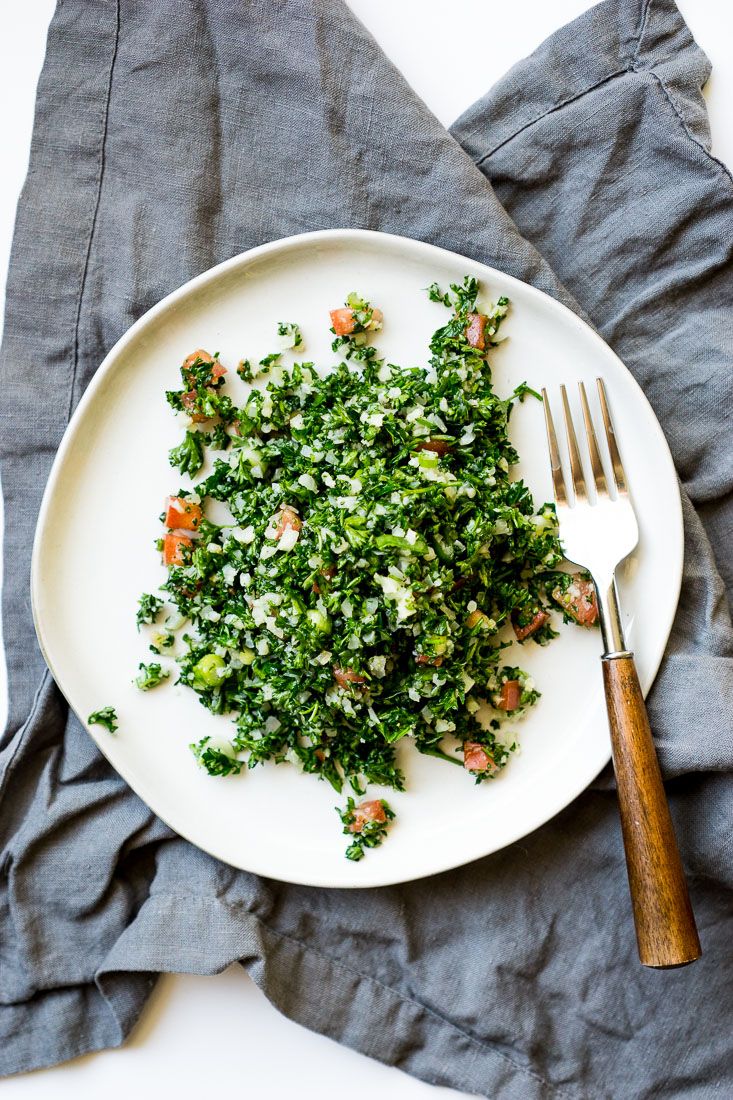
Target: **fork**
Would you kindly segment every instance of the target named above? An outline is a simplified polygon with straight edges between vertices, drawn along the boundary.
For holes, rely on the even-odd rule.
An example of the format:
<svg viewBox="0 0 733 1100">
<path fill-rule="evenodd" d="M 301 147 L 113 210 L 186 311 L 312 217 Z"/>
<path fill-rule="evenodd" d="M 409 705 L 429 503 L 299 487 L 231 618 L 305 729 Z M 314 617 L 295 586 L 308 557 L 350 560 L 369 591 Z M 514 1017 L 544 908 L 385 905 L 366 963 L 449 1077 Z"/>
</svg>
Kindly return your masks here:
<svg viewBox="0 0 733 1100">
<path fill-rule="evenodd" d="M 688 965 L 701 955 L 699 939 L 633 654 L 626 648 L 615 575 L 618 566 L 638 544 L 638 527 L 610 413 L 603 379 L 598 378 L 597 388 L 612 476 L 606 477 L 584 384 L 578 383 L 589 463 L 595 485 L 594 495 L 588 493 L 578 441 L 565 386 L 560 387 L 570 466 L 570 485 L 564 478 L 547 390 L 542 390 L 554 493 L 562 546 L 568 560 L 588 571 L 594 581 L 603 643 L 602 668 L 626 860 L 640 962 L 647 967 L 666 968 Z"/>
</svg>

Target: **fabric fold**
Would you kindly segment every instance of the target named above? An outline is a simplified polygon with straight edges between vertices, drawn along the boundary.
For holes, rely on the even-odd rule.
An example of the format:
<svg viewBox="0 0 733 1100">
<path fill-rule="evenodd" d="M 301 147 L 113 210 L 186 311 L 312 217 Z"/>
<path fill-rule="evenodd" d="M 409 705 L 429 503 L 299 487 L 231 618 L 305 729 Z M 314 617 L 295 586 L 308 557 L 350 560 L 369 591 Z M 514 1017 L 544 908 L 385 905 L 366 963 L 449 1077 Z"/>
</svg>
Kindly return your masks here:
<svg viewBox="0 0 733 1100">
<path fill-rule="evenodd" d="M 518 62 L 495 87 L 460 116 L 450 129 L 477 164 L 541 119 L 611 81 L 627 74 L 654 71 L 675 94 L 701 144 L 709 148 L 709 129 L 701 89 L 710 74 L 710 63 L 692 36 L 673 0 L 605 0 L 550 36 L 532 55 Z"/>
</svg>

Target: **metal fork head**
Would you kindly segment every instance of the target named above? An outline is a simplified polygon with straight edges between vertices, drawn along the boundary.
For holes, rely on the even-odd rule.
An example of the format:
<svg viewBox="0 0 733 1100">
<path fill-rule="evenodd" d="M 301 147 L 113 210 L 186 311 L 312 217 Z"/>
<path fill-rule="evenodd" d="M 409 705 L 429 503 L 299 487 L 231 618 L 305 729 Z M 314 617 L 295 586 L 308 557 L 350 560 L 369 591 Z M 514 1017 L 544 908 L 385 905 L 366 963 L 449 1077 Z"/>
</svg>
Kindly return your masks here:
<svg viewBox="0 0 733 1100">
<path fill-rule="evenodd" d="M 567 444 L 570 477 L 565 477 L 547 389 L 542 390 L 554 495 L 560 530 L 560 539 L 568 560 L 589 570 L 600 593 L 612 584 L 615 568 L 636 547 L 638 540 L 638 526 L 628 492 L 627 481 L 620 455 L 603 380 L 599 378 L 597 384 L 600 415 L 607 452 L 608 467 L 604 465 L 584 382 L 578 383 L 583 428 L 577 433 L 565 385 L 560 386 L 561 401 Z M 593 491 L 589 493 L 585 468 L 590 468 Z M 582 449 L 578 441 L 579 433 L 585 445 Z"/>
</svg>

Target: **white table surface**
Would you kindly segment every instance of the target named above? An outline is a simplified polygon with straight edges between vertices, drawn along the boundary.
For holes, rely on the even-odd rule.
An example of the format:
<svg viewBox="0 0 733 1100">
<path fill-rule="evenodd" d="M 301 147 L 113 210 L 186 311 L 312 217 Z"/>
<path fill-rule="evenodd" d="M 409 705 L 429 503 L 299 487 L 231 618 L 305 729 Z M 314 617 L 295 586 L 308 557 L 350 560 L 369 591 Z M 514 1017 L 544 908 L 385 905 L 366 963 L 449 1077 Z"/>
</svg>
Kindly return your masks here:
<svg viewBox="0 0 733 1100">
<path fill-rule="evenodd" d="M 105 1096 L 105 1100 L 151 1095 L 153 1088 L 181 1100 L 227 1092 L 267 1100 L 296 1096 L 301 1100 L 343 1100 L 343 1095 L 383 1096 L 389 1100 L 426 1100 L 463 1095 L 422 1083 L 303 1029 L 275 1011 L 240 967 L 232 967 L 214 979 L 181 975 L 163 977 L 130 1041 L 121 1049 L 80 1058 L 64 1066 L 5 1080 L 2 1086 L 5 1100 L 39 1100 Z M 548 34 L 592 5 L 583 0 L 518 0 L 502 6 L 482 0 L 349 0 L 349 5 L 440 120 L 447 126 L 515 62 L 533 50 Z M 27 0 L 22 4 L 0 4 L 0 70 L 3 76 L 0 104 L 0 147 L 3 151 L 3 170 L 0 176 L 0 293 L 4 288 L 16 201 L 27 167 L 36 81 L 43 61 L 46 31 L 55 4 L 50 0 Z M 733 131 L 729 105 L 733 100 L 733 7 L 725 0 L 677 0 L 694 35 L 713 63 L 714 73 L 706 88 L 715 155 L 733 166 Z M 0 710 L 4 710 L 4 670 L 0 669 Z M 211 1037 L 224 1056 L 211 1057 Z"/>
</svg>

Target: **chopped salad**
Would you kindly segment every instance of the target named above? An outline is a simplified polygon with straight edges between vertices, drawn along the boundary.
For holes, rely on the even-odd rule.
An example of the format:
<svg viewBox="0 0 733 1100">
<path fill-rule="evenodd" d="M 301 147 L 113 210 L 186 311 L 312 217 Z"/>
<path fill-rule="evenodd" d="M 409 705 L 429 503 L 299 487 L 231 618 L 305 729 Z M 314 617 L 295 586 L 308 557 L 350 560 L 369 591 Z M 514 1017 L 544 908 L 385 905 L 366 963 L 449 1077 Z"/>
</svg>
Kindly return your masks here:
<svg viewBox="0 0 733 1100">
<path fill-rule="evenodd" d="M 374 341 L 386 320 L 380 310 L 354 293 L 329 315 L 338 364 L 325 375 L 304 358 L 304 336 L 295 322 L 278 323 L 279 349 L 255 365 L 244 359 L 236 369 L 249 386 L 241 406 L 226 393 L 226 368 L 203 348 L 187 356 L 181 368 L 181 388 L 166 394 L 171 408 L 186 417 L 185 435 L 169 455 L 172 466 L 194 480 L 209 458 L 209 473 L 168 497 L 157 545 L 168 571 L 160 595 L 143 594 L 136 617 L 159 660 L 141 667 L 136 683 L 147 692 L 177 668 L 178 681 L 191 688 L 210 711 L 232 717 L 231 739 L 217 744 L 207 736 L 190 748 L 210 775 L 227 776 L 269 761 L 288 762 L 351 795 L 338 812 L 351 841 L 346 856 L 356 861 L 383 839 L 394 815 L 386 800 L 367 795 L 371 785 L 402 790 L 406 781 L 395 754 L 399 743 L 464 769 L 479 783 L 497 776 L 516 749 L 515 724 L 540 695 L 523 668 L 503 663 L 510 635 L 523 643 L 544 645 L 556 636 L 549 610 L 554 603 L 567 619 L 590 627 L 597 619 L 596 594 L 588 577 L 564 573 L 553 505 L 535 506 L 526 484 L 510 476 L 518 458 L 507 434 L 513 403 L 535 393 L 523 384 L 505 398 L 494 392 L 486 353 L 497 344 L 509 301 L 481 308 L 478 281 L 469 277 L 445 291 L 433 284 L 427 293 L 449 313 L 430 341 L 427 367 L 399 366 L 381 357 Z M 227 505 L 229 521 L 214 523 L 208 513 L 210 500 Z"/>
</svg>

